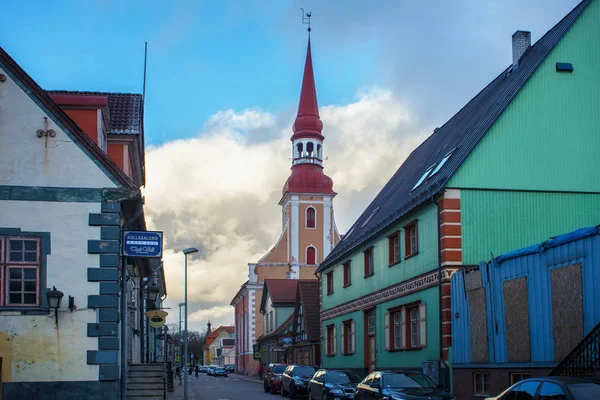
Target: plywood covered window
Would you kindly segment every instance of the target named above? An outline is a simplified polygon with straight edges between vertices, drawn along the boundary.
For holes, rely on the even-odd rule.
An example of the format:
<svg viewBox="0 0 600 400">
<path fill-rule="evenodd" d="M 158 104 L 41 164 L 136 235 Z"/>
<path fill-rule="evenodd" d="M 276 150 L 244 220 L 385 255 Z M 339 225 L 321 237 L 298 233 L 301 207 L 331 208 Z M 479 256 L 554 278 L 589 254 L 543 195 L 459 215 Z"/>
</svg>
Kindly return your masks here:
<svg viewBox="0 0 600 400">
<path fill-rule="evenodd" d="M 0 306 L 40 306 L 40 298 L 41 254 L 40 248 L 41 244 L 39 238 L 21 237 L 0 237 Z"/>
<path fill-rule="evenodd" d="M 316 264 L 316 250 L 314 247 L 310 246 L 309 246 L 306 251 L 306 263 L 309 264 Z"/>
<path fill-rule="evenodd" d="M 316 210 L 312 207 L 308 207 L 306 210 L 306 227 L 309 228 L 316 228 Z"/>
</svg>

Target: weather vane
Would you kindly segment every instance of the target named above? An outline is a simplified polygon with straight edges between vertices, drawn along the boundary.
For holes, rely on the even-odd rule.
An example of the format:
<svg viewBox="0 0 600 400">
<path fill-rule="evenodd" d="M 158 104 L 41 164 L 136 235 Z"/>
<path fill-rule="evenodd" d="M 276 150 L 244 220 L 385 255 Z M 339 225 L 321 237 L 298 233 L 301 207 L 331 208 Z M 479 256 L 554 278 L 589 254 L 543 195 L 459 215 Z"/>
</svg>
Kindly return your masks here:
<svg viewBox="0 0 600 400">
<path fill-rule="evenodd" d="M 311 22 L 312 12 L 305 13 L 305 12 L 304 8 L 301 8 L 302 12 L 302 23 L 308 25 L 307 31 L 309 32 L 309 36 L 310 36 L 311 28 Z"/>
</svg>

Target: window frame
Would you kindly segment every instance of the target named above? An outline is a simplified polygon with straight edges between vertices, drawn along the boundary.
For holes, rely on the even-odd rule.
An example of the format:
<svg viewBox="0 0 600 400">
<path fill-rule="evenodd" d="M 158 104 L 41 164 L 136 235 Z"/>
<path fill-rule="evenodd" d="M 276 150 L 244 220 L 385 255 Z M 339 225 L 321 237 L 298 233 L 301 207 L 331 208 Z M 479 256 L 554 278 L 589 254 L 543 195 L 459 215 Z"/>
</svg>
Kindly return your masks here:
<svg viewBox="0 0 600 400">
<path fill-rule="evenodd" d="M 335 350 L 336 343 L 335 338 L 336 333 L 335 330 L 335 324 L 331 324 L 326 326 L 326 356 L 335 356 L 336 353 Z"/>
<path fill-rule="evenodd" d="M 363 250 L 364 275 L 364 279 L 374 275 L 374 257 L 373 246 L 371 246 Z"/>
<path fill-rule="evenodd" d="M 342 321 L 342 347 L 341 351 L 343 355 L 351 355 L 355 353 L 356 346 L 355 339 L 355 333 L 353 333 L 354 327 L 354 321 L 351 319 Z"/>
<path fill-rule="evenodd" d="M 342 264 L 343 266 L 343 288 L 345 288 L 349 286 L 351 286 L 351 261 L 349 260 Z"/>
<path fill-rule="evenodd" d="M 43 280 L 43 272 L 45 256 L 42 243 L 42 236 L 34 235 L 20 235 L 4 235 L 0 236 L 0 307 L 3 309 L 28 309 L 41 308 L 45 306 L 42 291 L 44 283 Z M 24 303 L 25 295 L 34 293 L 30 290 L 25 292 L 25 282 L 30 282 L 34 279 L 24 277 L 24 270 L 35 270 L 35 303 Z M 23 243 L 21 251 L 22 261 L 12 261 L 10 257 L 11 250 L 10 241 L 19 241 Z M 21 276 L 18 280 L 20 283 L 20 291 L 12 292 L 10 288 L 11 281 L 17 281 L 10 278 L 10 271 L 13 269 L 21 271 Z M 35 242 L 35 261 L 25 261 L 25 254 L 31 254 L 33 251 L 25 249 L 25 242 Z M 21 299 L 21 303 L 14 303 L 10 302 L 11 293 L 20 293 Z"/>
<path fill-rule="evenodd" d="M 403 227 L 404 233 L 405 260 L 413 257 L 418 254 L 418 220 L 415 219 Z M 414 251 L 412 244 L 412 235 L 411 233 L 414 228 Z"/>
<path fill-rule="evenodd" d="M 390 352 L 419 350 L 427 347 L 427 302 L 417 301 L 393 307 L 388 309 L 384 317 L 385 333 L 385 341 L 386 339 L 385 349 Z M 418 344 L 413 346 L 413 334 L 410 316 L 410 311 L 416 309 L 419 317 L 416 321 L 417 329 Z M 396 343 L 396 334 L 395 329 L 397 325 L 400 330 L 399 343 Z M 396 315 L 398 315 L 398 324 L 395 320 Z"/>
<path fill-rule="evenodd" d="M 400 230 L 397 230 L 388 236 L 387 235 L 388 241 L 388 267 L 391 267 L 401 262 L 401 255 L 400 234 Z M 396 251 L 396 242 L 397 244 L 397 254 Z"/>
<path fill-rule="evenodd" d="M 473 374 L 473 391 L 474 395 L 490 395 L 491 380 L 491 374 L 487 371 L 474 371 Z M 478 374 L 482 376 L 482 391 L 477 391 L 477 378 Z M 486 387 L 485 379 L 486 375 L 490 380 L 487 385 L 489 385 L 490 387 Z"/>
<path fill-rule="evenodd" d="M 334 293 L 334 291 L 333 270 L 332 270 L 326 273 L 326 287 L 327 293 L 325 294 L 330 295 Z"/>
<path fill-rule="evenodd" d="M 308 229 L 316 229 L 317 227 L 317 213 L 315 207 L 311 206 L 308 206 L 305 210 L 305 227 Z M 312 210 L 312 215 L 313 219 L 311 221 L 310 217 L 310 213 L 309 210 Z"/>
<path fill-rule="evenodd" d="M 511 386 L 525 379 L 529 379 L 532 378 L 532 373 L 530 372 L 511 372 L 510 375 L 510 384 Z M 521 377 L 522 378 L 518 380 L 514 380 L 514 377 L 520 375 Z"/>
</svg>

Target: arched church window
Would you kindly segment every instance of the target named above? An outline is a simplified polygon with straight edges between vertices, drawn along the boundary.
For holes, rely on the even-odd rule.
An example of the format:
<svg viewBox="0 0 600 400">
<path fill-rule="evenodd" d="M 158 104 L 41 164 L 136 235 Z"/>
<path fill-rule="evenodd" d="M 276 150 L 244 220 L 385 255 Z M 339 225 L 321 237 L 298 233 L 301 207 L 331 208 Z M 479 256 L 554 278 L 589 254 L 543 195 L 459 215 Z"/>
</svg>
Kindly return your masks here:
<svg viewBox="0 0 600 400">
<path fill-rule="evenodd" d="M 317 148 L 316 156 L 319 160 L 320 159 L 322 158 L 321 153 L 322 146 L 319 144 L 318 143 Z"/>
<path fill-rule="evenodd" d="M 297 158 L 301 158 L 302 157 L 303 149 L 303 145 L 302 143 L 298 143 L 297 145 L 297 149 L 298 155 L 297 153 Z"/>
<path fill-rule="evenodd" d="M 309 207 L 306 211 L 306 227 L 311 228 L 315 228 L 316 226 L 316 212 L 314 208 L 313 207 Z"/>
<path fill-rule="evenodd" d="M 309 264 L 316 264 L 316 249 L 313 247 L 311 246 L 307 248 L 306 253 L 306 263 Z"/>
<path fill-rule="evenodd" d="M 314 145 L 312 142 L 308 142 L 310 143 L 307 143 L 307 152 L 308 157 L 313 157 Z"/>
</svg>

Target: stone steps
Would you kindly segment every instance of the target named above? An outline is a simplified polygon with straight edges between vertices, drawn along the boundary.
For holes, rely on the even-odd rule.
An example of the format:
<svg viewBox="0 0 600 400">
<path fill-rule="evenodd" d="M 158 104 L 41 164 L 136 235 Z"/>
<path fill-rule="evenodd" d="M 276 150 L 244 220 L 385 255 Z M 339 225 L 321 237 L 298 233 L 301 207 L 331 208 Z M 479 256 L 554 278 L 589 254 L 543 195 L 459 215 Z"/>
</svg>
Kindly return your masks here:
<svg viewBox="0 0 600 400">
<path fill-rule="evenodd" d="M 163 364 L 135 364 L 129 366 L 127 389 L 127 400 L 162 400 L 164 391 L 163 368 Z"/>
</svg>

